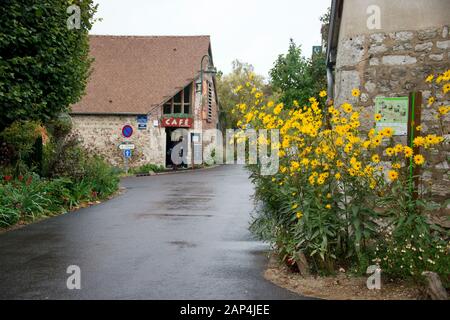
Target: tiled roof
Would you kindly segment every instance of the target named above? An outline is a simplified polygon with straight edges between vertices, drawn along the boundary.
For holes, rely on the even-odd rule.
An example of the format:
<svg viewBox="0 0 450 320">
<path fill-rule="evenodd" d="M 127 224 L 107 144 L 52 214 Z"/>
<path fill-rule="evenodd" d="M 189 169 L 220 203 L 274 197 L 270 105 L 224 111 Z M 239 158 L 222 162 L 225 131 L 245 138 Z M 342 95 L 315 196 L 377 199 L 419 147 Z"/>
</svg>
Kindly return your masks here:
<svg viewBox="0 0 450 320">
<path fill-rule="evenodd" d="M 81 101 L 72 106 L 72 113 L 145 114 L 175 94 L 198 76 L 202 57 L 210 52 L 210 36 L 90 36 L 90 53 L 95 59 L 92 72 L 86 90 L 86 94 Z"/>
</svg>

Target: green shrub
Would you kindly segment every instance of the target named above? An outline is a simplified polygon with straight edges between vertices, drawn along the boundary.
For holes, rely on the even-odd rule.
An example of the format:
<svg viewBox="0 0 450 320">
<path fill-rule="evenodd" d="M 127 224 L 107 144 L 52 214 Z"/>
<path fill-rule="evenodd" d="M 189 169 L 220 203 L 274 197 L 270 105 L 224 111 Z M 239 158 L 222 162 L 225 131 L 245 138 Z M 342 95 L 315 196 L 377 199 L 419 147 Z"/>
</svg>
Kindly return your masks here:
<svg viewBox="0 0 450 320">
<path fill-rule="evenodd" d="M 119 183 L 119 179 L 115 169 L 110 166 L 101 158 L 97 156 L 88 158 L 85 162 L 85 175 L 82 181 L 87 183 L 91 188 L 91 192 L 93 192 L 95 197 L 103 198 L 108 196 L 115 192 L 118 188 Z"/>
<path fill-rule="evenodd" d="M 8 184 L 0 184 L 0 228 L 7 227 L 13 225 L 19 221 L 20 217 L 20 211 L 17 205 L 20 199 L 20 194 L 12 185 Z"/>
<path fill-rule="evenodd" d="M 420 279 L 423 271 L 432 271 L 438 273 L 441 277 L 446 287 L 450 288 L 450 258 L 449 251 L 450 247 L 448 242 L 449 234 L 448 232 L 435 225 L 429 225 L 425 216 L 418 214 L 412 214 L 407 217 L 402 217 L 396 220 L 392 229 L 385 233 L 384 237 L 378 241 L 374 254 L 374 259 L 371 261 L 380 265 L 384 273 L 393 278 L 409 278 Z"/>
<path fill-rule="evenodd" d="M 74 134 L 70 134 L 68 135 L 57 139 L 53 137 L 51 141 L 44 147 L 44 176 L 52 178 L 63 177 L 67 177 L 79 181 L 86 175 L 85 168 L 86 156 L 86 152 L 82 147 L 78 135 Z"/>
<path fill-rule="evenodd" d="M 24 174 L 35 166 L 40 166 L 41 159 L 41 153 L 36 150 L 36 141 L 43 141 L 40 139 L 42 127 L 39 122 L 29 121 L 15 121 L 8 127 L 3 130 L 0 134 L 0 140 L 3 147 L 1 151 L 2 152 L 1 156 L 4 167 L 11 166 L 15 175 Z M 37 151 L 40 155 L 36 155 Z"/>
<path fill-rule="evenodd" d="M 33 220 L 46 215 L 63 211 L 65 206 L 66 199 L 62 194 L 68 194 L 68 190 L 65 187 L 63 180 L 51 180 L 41 179 L 37 174 L 30 174 L 26 176 L 19 176 L 15 179 L 10 179 L 13 177 L 5 177 L 3 182 L 0 185 L 0 193 L 1 197 L 0 204 L 0 227 L 6 227 L 15 224 L 21 219 L 26 220 Z"/>
<path fill-rule="evenodd" d="M 101 158 L 95 157 L 85 159 L 85 175 L 78 180 L 70 177 L 63 177 L 50 179 L 42 178 L 35 174 L 20 175 L 15 178 L 10 175 L 3 177 L 0 183 L 0 229 L 16 224 L 19 220 L 30 221 L 43 217 L 60 213 L 71 209 L 78 206 L 83 202 L 106 198 L 117 190 L 119 181 L 118 176 Z"/>
<path fill-rule="evenodd" d="M 150 172 L 161 172 L 165 171 L 165 167 L 163 166 L 158 165 L 149 163 L 151 164 L 146 164 L 136 168 L 134 168 L 130 171 L 134 174 L 147 174 Z"/>
</svg>

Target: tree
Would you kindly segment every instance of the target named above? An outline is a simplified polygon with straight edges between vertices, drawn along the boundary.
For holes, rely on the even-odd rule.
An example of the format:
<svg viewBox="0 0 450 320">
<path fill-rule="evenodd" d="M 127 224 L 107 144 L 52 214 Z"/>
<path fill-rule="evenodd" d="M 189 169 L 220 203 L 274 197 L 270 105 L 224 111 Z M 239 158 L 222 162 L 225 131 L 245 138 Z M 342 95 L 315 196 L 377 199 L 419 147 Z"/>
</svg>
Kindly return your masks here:
<svg viewBox="0 0 450 320">
<path fill-rule="evenodd" d="M 254 74 L 254 67 L 250 64 L 236 60 L 232 62 L 232 69 L 231 73 L 224 75 L 221 71 L 217 75 L 217 84 L 220 106 L 220 121 L 222 126 L 222 130 L 236 127 L 236 122 L 241 119 L 238 114 L 234 114 L 230 111 L 239 103 L 239 97 L 235 92 L 236 87 L 246 83 L 251 75 L 253 75 L 253 82 L 258 90 L 262 91 L 265 95 L 271 95 L 271 89 L 264 81 L 264 77 Z"/>
<path fill-rule="evenodd" d="M 280 94 L 281 102 L 288 106 L 292 105 L 294 100 L 304 104 L 311 96 L 315 96 L 322 90 L 326 88 L 326 78 L 325 53 L 316 53 L 309 59 L 303 58 L 301 47 L 296 45 L 292 38 L 290 41 L 288 52 L 279 56 L 270 72 L 271 84 L 274 90 Z"/>
<path fill-rule="evenodd" d="M 43 0 L 39 1 L 29 0 L 3 0 L 0 9 L 0 74 L 0 132 L 17 120 L 32 120 L 46 123 L 63 112 L 67 112 L 70 105 L 78 101 L 85 90 L 91 62 L 89 56 L 88 31 L 92 28 L 93 17 L 97 7 L 92 0 Z M 79 26 L 75 23 L 75 28 L 68 28 L 68 19 L 78 11 L 68 10 L 70 5 L 77 5 L 80 13 Z"/>
</svg>

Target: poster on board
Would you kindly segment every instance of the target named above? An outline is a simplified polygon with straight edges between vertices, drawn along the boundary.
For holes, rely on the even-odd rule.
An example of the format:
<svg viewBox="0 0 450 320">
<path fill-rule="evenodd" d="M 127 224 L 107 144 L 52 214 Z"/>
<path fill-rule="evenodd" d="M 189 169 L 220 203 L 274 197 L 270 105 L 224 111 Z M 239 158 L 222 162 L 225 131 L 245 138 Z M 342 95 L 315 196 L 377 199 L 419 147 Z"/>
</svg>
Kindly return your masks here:
<svg viewBox="0 0 450 320">
<path fill-rule="evenodd" d="M 393 129 L 395 136 L 406 136 L 408 129 L 408 110 L 409 108 L 408 97 L 396 97 L 392 98 L 380 97 L 376 97 L 375 113 L 381 115 L 382 119 L 376 123 L 376 131 L 381 130 L 384 128 L 389 127 Z"/>
</svg>

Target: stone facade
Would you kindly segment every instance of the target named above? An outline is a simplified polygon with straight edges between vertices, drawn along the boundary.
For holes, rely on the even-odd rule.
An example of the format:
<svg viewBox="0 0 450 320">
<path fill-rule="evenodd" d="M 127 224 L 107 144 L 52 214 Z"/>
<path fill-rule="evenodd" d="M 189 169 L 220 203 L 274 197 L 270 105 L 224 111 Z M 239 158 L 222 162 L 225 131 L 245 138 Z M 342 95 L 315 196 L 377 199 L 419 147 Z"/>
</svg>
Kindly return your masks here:
<svg viewBox="0 0 450 320">
<path fill-rule="evenodd" d="M 153 122 L 156 118 L 152 117 L 149 121 L 147 130 L 137 130 L 137 116 L 105 115 L 78 115 L 72 115 L 74 129 L 82 139 L 84 146 L 94 154 L 102 155 L 111 165 L 121 167 L 124 163 L 122 152 L 118 147 L 122 142 L 127 141 L 132 142 L 136 147 L 129 162 L 130 167 L 134 167 L 149 163 L 161 165 L 165 165 L 165 151 L 166 137 L 165 128 L 159 127 L 153 127 Z M 131 125 L 135 130 L 131 138 L 123 138 L 121 130 L 125 124 Z"/>
<path fill-rule="evenodd" d="M 368 109 L 372 114 L 376 97 L 381 96 L 387 97 L 406 96 L 412 91 L 422 91 L 426 100 L 430 95 L 429 86 L 425 82 L 425 78 L 430 74 L 444 71 L 450 67 L 450 39 L 447 26 L 439 28 L 433 28 L 415 31 L 404 31 L 351 36 L 341 39 L 339 43 L 336 66 L 336 78 L 335 97 L 336 105 L 351 100 L 351 90 L 356 87 L 361 89 L 361 94 L 360 104 Z M 425 113 L 423 118 L 429 120 L 429 116 Z M 436 97 L 442 99 L 442 95 Z"/>
<path fill-rule="evenodd" d="M 422 111 L 422 122 L 425 132 L 436 132 L 437 127 L 430 108 L 426 108 L 426 101 L 430 95 L 434 94 L 439 102 L 447 106 L 450 102 L 444 99 L 442 93 L 431 92 L 429 86 L 424 79 L 431 74 L 441 73 L 450 68 L 450 39 L 448 26 L 427 28 L 420 30 L 406 30 L 391 32 L 383 32 L 341 36 L 338 45 L 335 76 L 335 104 L 339 105 L 346 101 L 356 103 L 362 107 L 361 122 L 364 129 L 370 129 L 373 125 L 373 119 L 376 97 L 393 97 L 406 96 L 413 91 L 422 91 L 424 100 Z M 433 193 L 449 198 L 450 194 L 450 180 L 449 167 L 450 151 L 447 144 L 441 152 L 428 157 L 431 170 L 424 172 L 425 181 L 428 181 Z M 361 94 L 358 103 L 351 95 L 352 88 L 360 88 Z M 446 138 L 450 139 L 450 122 L 447 116 L 444 127 Z"/>
</svg>

